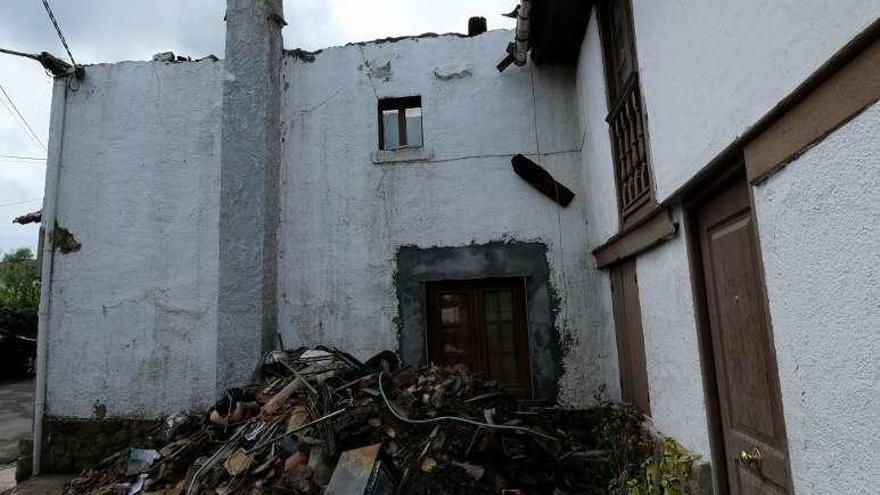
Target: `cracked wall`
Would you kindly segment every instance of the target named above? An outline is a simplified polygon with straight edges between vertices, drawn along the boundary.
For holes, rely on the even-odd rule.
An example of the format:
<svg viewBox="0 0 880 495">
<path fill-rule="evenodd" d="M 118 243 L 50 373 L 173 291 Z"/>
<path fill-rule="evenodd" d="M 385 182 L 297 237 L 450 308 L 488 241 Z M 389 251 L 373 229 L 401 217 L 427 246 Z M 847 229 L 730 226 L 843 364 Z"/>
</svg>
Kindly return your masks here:
<svg viewBox="0 0 880 495">
<path fill-rule="evenodd" d="M 48 415 L 87 418 L 99 413 L 108 417 L 152 417 L 188 408 L 198 408 L 213 402 L 217 288 L 222 62 L 167 64 L 156 62 L 126 62 L 117 64 L 89 66 L 79 89 L 68 93 L 59 186 L 58 224 L 74 234 L 81 247 L 78 251 L 54 255 L 48 339 Z"/>
<path fill-rule="evenodd" d="M 581 141 L 574 113 L 574 73 L 570 69 L 525 67 L 498 73 L 494 65 L 513 34 L 509 31 L 495 31 L 473 38 L 454 36 L 418 37 L 324 49 L 310 61 L 288 55 L 282 68 L 283 136 L 279 286 L 279 328 L 288 347 L 319 343 L 333 344 L 364 357 L 386 348 L 398 349 L 398 301 L 394 279 L 396 254 L 401 245 L 419 248 L 466 246 L 494 242 L 537 242 L 546 245 L 550 284 L 560 300 L 553 330 L 562 346 L 559 398 L 563 404 L 585 404 L 608 380 L 608 348 L 596 331 L 604 310 L 594 297 L 590 256 L 585 249 L 584 211 L 580 200 L 563 209 L 518 177 L 511 168 L 511 157 L 519 152 L 534 160 L 578 195 L 582 194 L 579 159 Z M 425 149 L 396 155 L 374 164 L 378 143 L 377 98 L 421 95 Z"/>
</svg>

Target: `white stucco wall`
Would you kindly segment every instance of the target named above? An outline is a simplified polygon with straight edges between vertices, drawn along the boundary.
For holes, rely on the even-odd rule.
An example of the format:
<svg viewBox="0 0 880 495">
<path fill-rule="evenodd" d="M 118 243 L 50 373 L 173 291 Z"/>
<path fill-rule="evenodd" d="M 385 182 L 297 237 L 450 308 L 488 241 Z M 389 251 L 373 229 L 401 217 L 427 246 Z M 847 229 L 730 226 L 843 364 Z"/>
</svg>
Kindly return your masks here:
<svg viewBox="0 0 880 495">
<path fill-rule="evenodd" d="M 877 430 L 880 419 L 880 302 L 880 166 L 880 105 L 874 105 L 754 190 L 759 229 L 795 487 L 797 493 L 875 493 L 880 482 L 880 468 L 875 457 L 880 448 Z"/>
<path fill-rule="evenodd" d="M 816 70 L 838 50 L 880 16 L 880 3 L 876 0 L 778 0 L 704 1 L 682 0 L 633 0 L 633 13 L 641 82 L 648 119 L 653 168 L 659 201 L 669 196 Z"/>
<path fill-rule="evenodd" d="M 589 250 L 599 246 L 618 231 L 619 227 L 614 169 L 608 124 L 605 120 L 608 110 L 602 52 L 595 10 L 594 8 L 582 43 L 577 68 L 576 90 L 580 131 L 583 144 L 580 156 L 584 194 L 582 198 L 588 228 L 587 237 Z"/>
<path fill-rule="evenodd" d="M 681 232 L 677 237 L 637 257 L 637 275 L 641 307 L 652 420 L 657 431 L 674 438 L 691 451 L 700 455 L 705 462 L 711 460 L 706 412 L 696 323 L 694 312 L 685 234 Z M 680 222 L 681 212 L 676 210 L 676 217 Z"/>
<path fill-rule="evenodd" d="M 386 348 L 397 349 L 396 325 L 397 299 L 393 280 L 396 250 L 401 246 L 457 246 L 501 240 L 546 242 L 553 283 L 562 300 L 556 326 L 565 350 L 565 373 L 560 382 L 562 402 L 583 405 L 600 385 L 616 380 L 614 356 L 609 356 L 602 298 L 592 287 L 600 274 L 583 268 L 592 262 L 584 248 L 585 236 L 579 157 L 580 136 L 574 101 L 574 73 L 567 69 L 511 68 L 500 75 L 494 67 L 513 35 L 510 31 L 493 31 L 475 38 L 445 36 L 330 48 L 317 55 L 312 63 L 288 56 L 283 71 L 284 163 L 282 173 L 282 212 L 280 250 L 280 327 L 287 346 L 330 342 L 364 357 Z M 370 160 L 377 147 L 377 97 L 422 95 L 425 162 L 376 164 Z M 512 173 L 510 157 L 518 152 L 532 157 L 579 196 L 568 208 L 560 208 Z M 445 76 L 452 72 L 470 72 L 465 77 L 438 78 L 435 71 Z"/>
<path fill-rule="evenodd" d="M 108 415 L 149 417 L 188 408 L 200 407 L 214 400 L 218 225 L 220 124 L 222 63 L 163 64 L 142 61 L 88 67 L 80 88 L 68 95 L 64 128 L 57 224 L 70 230 L 83 247 L 77 253 L 55 253 L 48 341 L 48 415 L 90 417 L 96 404 L 106 405 Z"/>
</svg>

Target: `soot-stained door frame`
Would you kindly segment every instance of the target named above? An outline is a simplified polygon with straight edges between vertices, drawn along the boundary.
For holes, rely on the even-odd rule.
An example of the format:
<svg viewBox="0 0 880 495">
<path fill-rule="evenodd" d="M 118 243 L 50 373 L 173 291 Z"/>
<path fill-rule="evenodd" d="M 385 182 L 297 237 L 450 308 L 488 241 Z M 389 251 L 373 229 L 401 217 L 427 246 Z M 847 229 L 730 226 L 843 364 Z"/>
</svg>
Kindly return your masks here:
<svg viewBox="0 0 880 495">
<path fill-rule="evenodd" d="M 419 365 L 428 363 L 427 342 L 427 282 L 522 277 L 525 281 L 526 316 L 528 335 L 529 360 L 531 364 L 533 398 L 555 402 L 558 390 L 558 379 L 562 372 L 560 343 L 555 327 L 555 318 L 559 303 L 550 282 L 550 269 L 547 257 L 547 246 L 539 242 L 498 242 L 479 245 L 421 248 L 409 245 L 399 248 L 396 258 L 397 266 L 395 281 L 399 307 L 397 322 L 401 357 L 405 363 Z"/>
</svg>

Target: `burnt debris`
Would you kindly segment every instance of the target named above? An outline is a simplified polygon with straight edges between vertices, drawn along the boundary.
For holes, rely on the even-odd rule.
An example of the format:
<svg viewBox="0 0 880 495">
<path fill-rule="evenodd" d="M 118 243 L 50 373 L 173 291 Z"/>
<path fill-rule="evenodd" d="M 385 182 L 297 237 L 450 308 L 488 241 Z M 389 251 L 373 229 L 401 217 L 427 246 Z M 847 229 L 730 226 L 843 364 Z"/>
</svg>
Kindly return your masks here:
<svg viewBox="0 0 880 495">
<path fill-rule="evenodd" d="M 214 407 L 202 414 L 183 412 L 169 416 L 145 442 L 109 456 L 68 484 L 64 492 L 69 495 L 122 493 L 199 494 L 457 494 L 521 493 L 526 494 L 606 494 L 609 487 L 650 454 L 651 436 L 641 425 L 642 416 L 625 406 L 607 405 L 584 411 L 565 411 L 515 399 L 492 381 L 468 372 L 464 367 L 401 367 L 397 355 L 387 351 L 364 363 L 343 352 L 327 348 L 272 351 L 262 361 L 255 384 L 226 391 Z"/>
<path fill-rule="evenodd" d="M 13 223 L 24 225 L 32 223 L 40 223 L 42 219 L 42 209 L 41 209 L 17 217 L 13 219 Z"/>
<path fill-rule="evenodd" d="M 512 157 L 512 167 L 517 175 L 548 197 L 564 207 L 568 206 L 575 196 L 572 191 L 554 179 L 550 173 L 531 160 L 520 154 Z"/>
</svg>

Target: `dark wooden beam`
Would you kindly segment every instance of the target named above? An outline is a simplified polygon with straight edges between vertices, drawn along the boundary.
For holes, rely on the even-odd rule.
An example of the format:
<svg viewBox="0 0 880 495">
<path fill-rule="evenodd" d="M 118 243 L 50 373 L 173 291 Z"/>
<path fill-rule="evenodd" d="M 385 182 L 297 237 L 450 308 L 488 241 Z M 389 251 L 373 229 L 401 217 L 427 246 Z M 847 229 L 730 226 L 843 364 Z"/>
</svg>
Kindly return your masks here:
<svg viewBox="0 0 880 495">
<path fill-rule="evenodd" d="M 679 226 L 671 220 L 669 211 L 664 208 L 659 208 L 646 219 L 633 227 L 615 236 L 592 252 L 596 259 L 598 268 L 606 268 L 618 262 L 643 252 L 675 236 Z"/>
<path fill-rule="evenodd" d="M 520 154 L 512 157 L 512 165 L 515 173 L 546 196 L 566 208 L 573 199 L 575 195 L 572 191 L 554 179 L 550 173 L 531 160 Z"/>
</svg>

